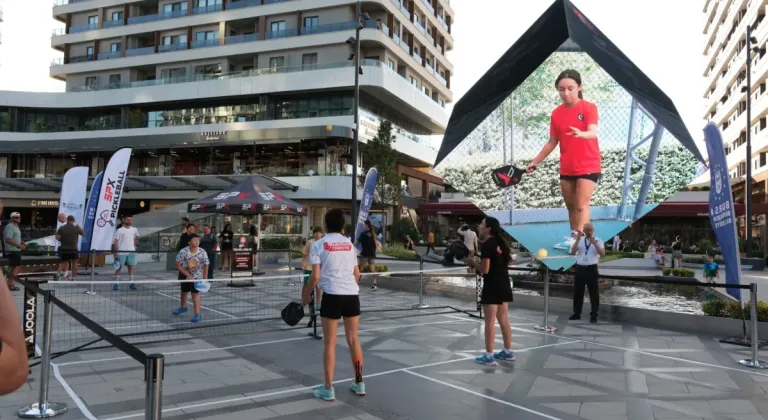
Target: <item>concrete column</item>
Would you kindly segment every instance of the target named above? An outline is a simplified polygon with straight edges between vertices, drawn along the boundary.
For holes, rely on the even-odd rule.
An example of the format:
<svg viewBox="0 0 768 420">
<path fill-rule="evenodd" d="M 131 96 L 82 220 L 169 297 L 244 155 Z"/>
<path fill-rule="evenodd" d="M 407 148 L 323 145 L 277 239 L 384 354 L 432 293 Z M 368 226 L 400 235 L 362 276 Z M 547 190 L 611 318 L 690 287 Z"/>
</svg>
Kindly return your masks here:
<svg viewBox="0 0 768 420">
<path fill-rule="evenodd" d="M 65 27 L 65 33 L 68 34 L 71 26 L 71 14 L 67 14 L 66 16 Z"/>
<path fill-rule="evenodd" d="M 123 13 L 124 17 L 124 25 L 126 25 L 128 24 L 128 20 L 130 16 L 130 7 L 127 3 L 125 6 L 124 4 L 124 9 Z"/>
<path fill-rule="evenodd" d="M 390 13 L 390 14 L 387 15 L 387 25 L 389 29 L 388 37 L 393 38 L 394 28 L 394 15 Z"/>
<path fill-rule="evenodd" d="M 219 25 L 219 45 L 221 46 L 225 45 L 225 40 L 227 35 L 226 26 L 226 22 L 220 22 Z"/>
<path fill-rule="evenodd" d="M 412 1 L 410 1 L 407 7 L 409 11 L 411 16 L 410 20 L 412 21 L 410 22 L 414 22 L 415 18 L 415 13 L 414 15 L 415 7 L 414 2 Z"/>
<path fill-rule="evenodd" d="M 412 33 L 409 33 L 408 36 L 408 42 L 410 46 L 410 48 L 409 52 L 412 56 L 413 52 L 414 46 L 414 37 Z"/>
<path fill-rule="evenodd" d="M 159 31 L 155 31 L 154 36 L 154 53 L 158 53 L 158 48 L 160 44 L 160 33 Z"/>
<path fill-rule="evenodd" d="M 451 87 L 451 74 L 450 70 L 446 70 L 445 72 L 446 86 L 449 90 Z"/>
<path fill-rule="evenodd" d="M 263 16 L 259 17 L 259 23 L 258 21 L 259 27 L 258 32 L 259 36 L 259 40 L 265 40 L 266 25 L 267 17 L 268 16 Z"/>
<path fill-rule="evenodd" d="M 303 27 L 302 15 L 302 11 L 300 10 L 298 11 L 297 12 L 297 35 L 301 36 L 302 25 Z"/>
<path fill-rule="evenodd" d="M 100 41 L 98 40 L 94 40 L 94 51 L 92 59 L 92 61 L 98 60 L 97 59 L 99 52 Z"/>
<path fill-rule="evenodd" d="M 187 27 L 187 38 L 186 49 L 190 49 L 193 38 L 192 27 Z"/>
<path fill-rule="evenodd" d="M 99 8 L 98 11 L 98 29 L 102 29 L 103 28 L 104 14 L 104 8 Z"/>
<path fill-rule="evenodd" d="M 69 62 L 70 46 L 69 44 L 65 44 L 64 49 L 64 56 L 63 61 L 66 65 Z"/>
<path fill-rule="evenodd" d="M 127 44 L 127 36 L 122 36 L 121 39 L 121 57 L 125 57 L 126 56 Z"/>
</svg>

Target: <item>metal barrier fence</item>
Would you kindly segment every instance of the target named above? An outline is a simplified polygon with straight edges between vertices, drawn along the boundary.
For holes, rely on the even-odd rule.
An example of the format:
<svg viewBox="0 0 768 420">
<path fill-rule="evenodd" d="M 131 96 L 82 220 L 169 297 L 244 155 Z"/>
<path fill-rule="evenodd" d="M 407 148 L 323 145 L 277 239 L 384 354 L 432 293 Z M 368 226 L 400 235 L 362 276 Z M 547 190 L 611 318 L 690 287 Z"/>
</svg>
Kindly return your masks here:
<svg viewBox="0 0 768 420">
<path fill-rule="evenodd" d="M 164 374 L 164 356 L 160 354 L 147 354 L 117 336 L 58 298 L 53 290 L 47 290 L 40 288 L 46 281 L 39 275 L 18 279 L 25 287 L 25 297 L 31 298 L 25 306 L 24 322 L 25 335 L 33 337 L 32 345 L 28 347 L 32 360 L 38 352 L 40 356 L 40 388 L 38 401 L 21 408 L 17 415 L 22 418 L 50 418 L 64 413 L 69 410 L 66 404 L 48 401 L 52 352 L 55 340 L 54 333 L 54 308 L 57 307 L 78 323 L 103 340 L 145 366 L 146 398 L 145 419 L 157 420 L 161 419 L 162 395 L 162 382 Z M 42 350 L 35 345 L 37 301 L 37 296 L 42 296 L 43 318 Z"/>
</svg>

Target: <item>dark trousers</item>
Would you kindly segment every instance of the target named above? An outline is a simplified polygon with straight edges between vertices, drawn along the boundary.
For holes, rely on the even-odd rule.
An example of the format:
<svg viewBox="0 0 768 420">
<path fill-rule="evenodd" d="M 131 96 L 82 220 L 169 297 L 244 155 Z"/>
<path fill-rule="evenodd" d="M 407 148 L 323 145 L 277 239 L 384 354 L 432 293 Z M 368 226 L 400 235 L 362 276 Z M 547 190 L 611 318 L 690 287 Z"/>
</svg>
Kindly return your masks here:
<svg viewBox="0 0 768 420">
<path fill-rule="evenodd" d="M 595 317 L 598 313 L 599 305 L 598 274 L 597 265 L 592 265 L 586 266 L 577 264 L 575 278 L 574 287 L 573 308 L 574 314 L 581 315 L 584 298 L 584 288 L 587 287 L 589 294 L 591 305 L 591 315 Z"/>
<path fill-rule="evenodd" d="M 430 243 L 427 244 L 427 249 L 425 255 L 429 253 L 430 249 L 435 253 L 437 253 L 436 248 L 435 250 L 434 244 Z"/>
<path fill-rule="evenodd" d="M 208 254 L 209 260 L 208 279 L 214 279 L 214 274 L 216 267 L 217 254 L 215 251 Z"/>
</svg>

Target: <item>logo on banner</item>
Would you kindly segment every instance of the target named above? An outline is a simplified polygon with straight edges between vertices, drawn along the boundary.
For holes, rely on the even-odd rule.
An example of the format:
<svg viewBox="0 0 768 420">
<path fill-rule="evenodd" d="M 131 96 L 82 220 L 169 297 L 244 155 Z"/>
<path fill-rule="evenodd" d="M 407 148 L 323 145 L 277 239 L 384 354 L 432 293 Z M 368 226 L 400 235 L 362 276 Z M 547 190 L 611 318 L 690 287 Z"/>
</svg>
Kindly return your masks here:
<svg viewBox="0 0 768 420">
<path fill-rule="evenodd" d="M 260 192 L 259 195 L 264 199 L 268 201 L 272 201 L 276 198 L 274 194 L 272 193 L 264 193 Z"/>
<path fill-rule="evenodd" d="M 227 192 L 221 193 L 217 195 L 212 199 L 216 201 L 224 200 L 235 197 L 242 199 L 243 199 L 249 195 L 250 194 L 246 193 L 237 191 L 235 192 Z"/>
<path fill-rule="evenodd" d="M 303 207 L 297 207 L 296 211 L 299 213 L 302 213 L 304 209 Z"/>
<path fill-rule="evenodd" d="M 715 191 L 718 195 L 721 194 L 722 188 L 722 179 L 720 169 L 717 169 L 716 173 L 715 174 Z"/>
<path fill-rule="evenodd" d="M 63 212 L 69 215 L 79 214 L 82 210 L 83 208 L 83 204 L 72 203 L 62 202 L 61 205 L 61 209 L 65 211 Z"/>
<path fill-rule="evenodd" d="M 96 222 L 97 226 L 102 228 L 109 224 L 109 225 L 114 227 L 114 223 L 112 219 L 110 217 L 110 211 L 108 210 L 104 210 L 99 217 L 99 218 Z"/>
<path fill-rule="evenodd" d="M 120 201 L 123 189 L 125 178 L 125 171 L 123 171 L 118 173 L 118 177 L 116 181 L 107 177 L 107 185 L 104 194 L 104 201 L 111 201 L 111 208 L 109 212 L 109 217 L 113 220 L 117 219 L 117 214 L 119 209 Z M 115 225 L 110 219 L 110 223 L 113 227 Z M 99 225 L 99 227 L 103 227 L 103 225 Z"/>
<path fill-rule="evenodd" d="M 190 206 L 192 211 L 196 211 L 201 209 L 204 208 L 204 205 L 196 204 Z"/>
<path fill-rule="evenodd" d="M 263 210 L 270 210 L 271 206 L 269 204 L 265 204 L 264 206 L 263 204 Z"/>
</svg>

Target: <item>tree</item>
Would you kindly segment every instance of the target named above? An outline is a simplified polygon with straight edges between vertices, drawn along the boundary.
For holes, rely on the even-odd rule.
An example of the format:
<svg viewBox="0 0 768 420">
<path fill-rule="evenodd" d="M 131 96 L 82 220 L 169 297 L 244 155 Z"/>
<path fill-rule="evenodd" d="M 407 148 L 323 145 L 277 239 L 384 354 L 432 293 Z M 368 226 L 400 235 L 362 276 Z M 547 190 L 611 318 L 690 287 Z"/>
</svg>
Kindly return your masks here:
<svg viewBox="0 0 768 420">
<path fill-rule="evenodd" d="M 378 178 L 375 190 L 374 201 L 384 205 L 389 205 L 393 206 L 398 204 L 403 192 L 400 176 L 397 171 L 396 164 L 397 153 L 391 146 L 392 142 L 395 138 L 392 134 L 392 122 L 383 119 L 380 124 L 376 135 L 372 140 L 368 142 L 364 151 L 364 158 L 362 164 L 363 173 L 359 177 L 359 183 L 361 187 L 364 185 L 366 175 L 369 169 L 375 167 L 378 172 Z"/>
</svg>

